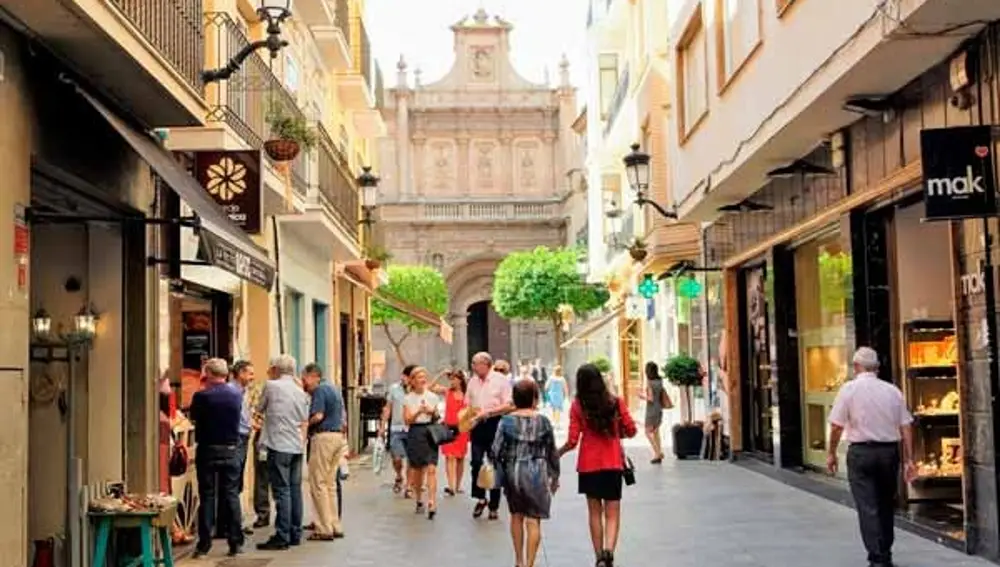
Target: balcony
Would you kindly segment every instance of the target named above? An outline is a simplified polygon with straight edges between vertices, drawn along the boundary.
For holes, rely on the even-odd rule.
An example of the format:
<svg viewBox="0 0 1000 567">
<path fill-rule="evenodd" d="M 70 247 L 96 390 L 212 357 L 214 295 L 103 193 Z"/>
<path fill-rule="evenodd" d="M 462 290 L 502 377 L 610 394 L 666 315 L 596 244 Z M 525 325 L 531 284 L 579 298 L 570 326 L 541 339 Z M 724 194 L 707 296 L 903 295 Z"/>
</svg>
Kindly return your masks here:
<svg viewBox="0 0 1000 567">
<path fill-rule="evenodd" d="M 320 123 L 317 127 L 319 136 L 318 153 L 318 201 L 342 226 L 356 243 L 359 237 L 358 225 L 360 208 L 359 192 L 355 182 L 349 173 L 348 159 L 340 151 L 324 127 Z"/>
<path fill-rule="evenodd" d="M 324 13 L 333 17 L 322 19 L 317 18 L 305 20 L 309 27 L 322 54 L 330 69 L 337 71 L 344 71 L 352 69 L 352 61 L 349 0 L 333 0 L 332 15 L 328 8 Z M 306 9 L 314 4 L 305 2 Z M 331 2 L 325 1 L 321 5 L 327 5 Z"/>
<path fill-rule="evenodd" d="M 344 105 L 350 110 L 368 110 L 373 108 L 375 104 L 373 89 L 374 84 L 373 77 L 375 71 L 373 65 L 371 43 L 364 22 L 359 18 L 354 18 L 350 24 L 351 38 L 352 65 L 350 70 L 342 72 L 337 77 L 338 95 Z"/>
<path fill-rule="evenodd" d="M 380 216 L 383 222 L 481 223 L 486 222 L 511 223 L 534 223 L 561 220 L 561 204 L 558 200 L 517 202 L 503 201 L 492 202 L 488 201 L 473 202 L 463 201 L 414 202 L 410 203 L 397 202 L 380 206 Z"/>
<path fill-rule="evenodd" d="M 619 114 L 622 108 L 629 90 L 630 82 L 630 71 L 627 64 L 620 76 L 609 106 L 607 119 L 604 126 L 603 134 L 606 138 L 612 129 Z"/>
<path fill-rule="evenodd" d="M 38 39 L 81 75 L 149 127 L 194 126 L 203 124 L 205 105 L 199 73 L 204 67 L 205 53 L 202 23 L 203 0 L 104 0 L 100 2 L 84 0 L 2 0 L 3 10 L 30 30 L 32 36 Z"/>
<path fill-rule="evenodd" d="M 306 120 L 292 94 L 287 91 L 281 82 L 272 72 L 269 65 L 257 54 L 252 54 L 229 79 L 211 86 L 208 95 L 209 102 L 208 121 L 226 123 L 248 146 L 259 149 L 271 134 L 266 117 L 272 107 L 287 115 Z M 250 42 L 231 17 L 228 13 L 214 12 L 205 14 L 207 40 L 215 46 L 214 53 L 219 54 L 219 60 L 214 65 L 224 62 Z M 295 192 L 304 198 L 308 188 L 306 162 L 308 155 L 304 151 L 290 165 L 290 181 Z"/>
</svg>

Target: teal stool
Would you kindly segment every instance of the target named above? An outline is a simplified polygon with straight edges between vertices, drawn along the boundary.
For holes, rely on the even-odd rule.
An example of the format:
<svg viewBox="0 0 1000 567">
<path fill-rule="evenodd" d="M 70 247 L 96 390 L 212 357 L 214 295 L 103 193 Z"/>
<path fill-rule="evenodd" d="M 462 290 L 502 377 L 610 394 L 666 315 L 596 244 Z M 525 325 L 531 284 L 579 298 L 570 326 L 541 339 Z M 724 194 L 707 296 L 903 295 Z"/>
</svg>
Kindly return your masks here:
<svg viewBox="0 0 1000 567">
<path fill-rule="evenodd" d="M 138 528 L 140 533 L 142 556 L 131 558 L 122 558 L 120 565 L 124 567 L 154 567 L 158 565 L 173 567 L 172 544 L 170 531 L 175 513 L 175 508 L 159 512 L 89 513 L 90 518 L 97 528 L 91 567 L 106 567 L 108 547 L 113 532 L 124 529 Z M 161 558 L 155 555 L 153 542 L 154 530 L 160 541 Z"/>
</svg>

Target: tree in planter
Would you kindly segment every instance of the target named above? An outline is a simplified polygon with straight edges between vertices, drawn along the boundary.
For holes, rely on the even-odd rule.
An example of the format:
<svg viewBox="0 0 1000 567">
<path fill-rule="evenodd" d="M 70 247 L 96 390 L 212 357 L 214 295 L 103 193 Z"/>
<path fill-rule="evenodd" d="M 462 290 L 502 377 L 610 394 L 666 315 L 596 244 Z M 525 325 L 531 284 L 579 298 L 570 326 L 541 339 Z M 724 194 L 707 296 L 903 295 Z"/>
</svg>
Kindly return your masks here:
<svg viewBox="0 0 1000 567">
<path fill-rule="evenodd" d="M 264 144 L 265 150 L 272 159 L 283 162 L 295 159 L 302 149 L 308 150 L 314 147 L 318 140 L 317 134 L 302 115 L 286 111 L 279 101 L 272 100 L 269 104 L 265 119 L 270 131 L 270 137 Z"/>
<path fill-rule="evenodd" d="M 685 354 L 679 354 L 667 360 L 664 370 L 665 376 L 669 382 L 679 387 L 686 402 L 686 408 L 682 415 L 682 424 L 689 424 L 693 422 L 692 407 L 693 401 L 692 388 L 702 385 L 701 364 L 695 359 Z"/>
<path fill-rule="evenodd" d="M 447 287 L 443 276 L 439 271 L 427 266 L 401 265 L 388 267 L 387 274 L 390 282 L 379 289 L 386 294 L 410 304 L 427 310 L 439 316 L 446 314 L 449 299 Z M 371 300 L 371 321 L 373 325 L 380 327 L 391 344 L 400 367 L 407 365 L 402 349 L 402 344 L 411 334 L 430 328 L 427 324 L 412 317 L 377 299 Z M 397 323 L 405 328 L 402 334 L 396 335 L 391 327 Z"/>
<path fill-rule="evenodd" d="M 552 325 L 557 351 L 557 364 L 563 365 L 564 352 L 560 345 L 563 341 L 561 306 L 570 305 L 576 314 L 583 315 L 599 308 L 610 298 L 605 287 L 586 283 L 576 268 L 579 254 L 576 249 L 539 247 L 534 250 L 510 253 L 499 265 L 494 275 L 493 295 L 492 302 L 497 313 L 504 318 L 547 321 Z"/>
</svg>

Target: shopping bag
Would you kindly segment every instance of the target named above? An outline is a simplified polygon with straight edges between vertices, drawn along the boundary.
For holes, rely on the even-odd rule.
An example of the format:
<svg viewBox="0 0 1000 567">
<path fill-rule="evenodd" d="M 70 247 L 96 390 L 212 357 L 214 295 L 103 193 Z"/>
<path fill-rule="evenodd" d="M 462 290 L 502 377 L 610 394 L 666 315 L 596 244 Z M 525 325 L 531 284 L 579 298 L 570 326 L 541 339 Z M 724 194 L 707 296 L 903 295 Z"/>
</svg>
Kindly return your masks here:
<svg viewBox="0 0 1000 567">
<path fill-rule="evenodd" d="M 496 486 L 496 473 L 492 464 L 488 462 L 483 462 L 479 471 L 476 481 L 478 487 L 484 490 L 493 490 Z"/>
<path fill-rule="evenodd" d="M 375 475 L 380 475 L 384 467 L 385 455 L 385 443 L 384 438 L 380 437 L 375 440 L 373 448 L 372 459 L 372 464 Z"/>
<path fill-rule="evenodd" d="M 339 477 L 341 481 L 347 480 L 350 474 L 348 458 L 346 456 L 342 458 L 339 466 L 338 473 Z"/>
</svg>

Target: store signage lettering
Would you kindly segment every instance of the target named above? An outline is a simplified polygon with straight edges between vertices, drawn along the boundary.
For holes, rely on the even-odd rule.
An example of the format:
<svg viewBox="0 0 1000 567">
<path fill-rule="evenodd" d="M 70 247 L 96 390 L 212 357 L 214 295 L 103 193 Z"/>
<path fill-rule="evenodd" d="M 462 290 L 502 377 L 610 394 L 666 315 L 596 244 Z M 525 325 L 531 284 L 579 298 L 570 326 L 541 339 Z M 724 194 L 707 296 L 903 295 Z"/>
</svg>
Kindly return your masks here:
<svg viewBox="0 0 1000 567">
<path fill-rule="evenodd" d="M 960 276 L 960 282 L 963 296 L 971 296 L 980 294 L 985 291 L 985 261 L 979 260 L 977 264 L 977 268 L 976 272 L 964 274 Z"/>
<path fill-rule="evenodd" d="M 262 228 L 263 194 L 261 187 L 261 151 L 205 151 L 195 153 L 195 177 L 206 191 L 222 208 L 229 220 L 249 234 L 259 234 Z"/>
<path fill-rule="evenodd" d="M 201 231 L 201 237 L 203 248 L 209 262 L 218 267 L 266 289 L 271 289 L 275 276 L 274 269 L 268 265 L 256 260 L 250 255 L 240 250 L 224 239 L 216 236 L 206 231 Z"/>
<path fill-rule="evenodd" d="M 925 220 L 944 220 L 990 216 L 995 215 L 997 208 L 997 187 L 992 154 L 994 145 L 991 126 L 969 126 L 963 127 L 928 129 L 921 130 L 921 148 L 924 184 Z"/>
</svg>

